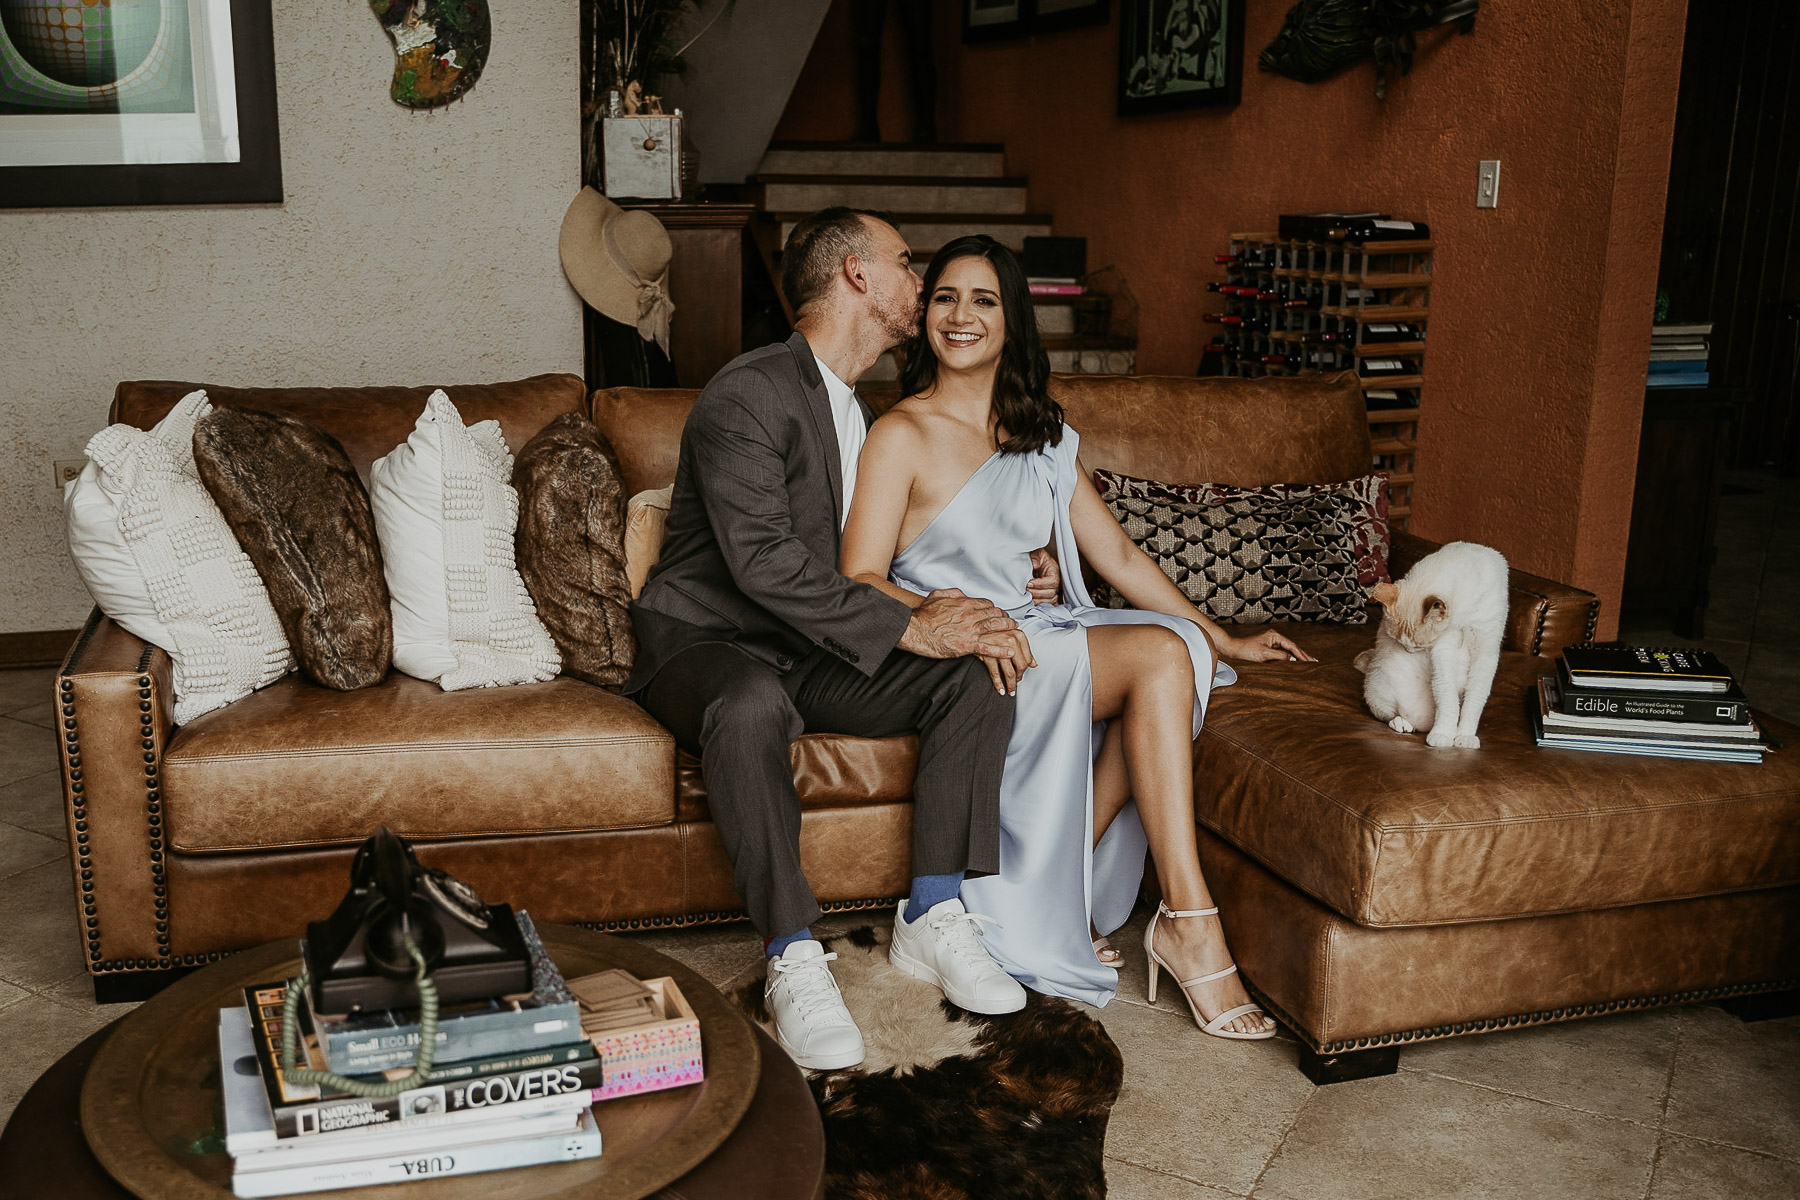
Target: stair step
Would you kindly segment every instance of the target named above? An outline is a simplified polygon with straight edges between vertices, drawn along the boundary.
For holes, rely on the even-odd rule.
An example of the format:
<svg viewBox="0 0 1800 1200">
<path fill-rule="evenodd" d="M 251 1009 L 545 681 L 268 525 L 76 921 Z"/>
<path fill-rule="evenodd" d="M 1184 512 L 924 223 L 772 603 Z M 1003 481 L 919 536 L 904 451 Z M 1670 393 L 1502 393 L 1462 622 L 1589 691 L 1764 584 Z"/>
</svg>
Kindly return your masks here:
<svg viewBox="0 0 1800 1200">
<path fill-rule="evenodd" d="M 1004 148 L 997 144 L 943 145 L 778 142 L 771 144 L 759 168 L 759 174 L 992 177 L 1005 175 Z"/>
<path fill-rule="evenodd" d="M 974 179 L 949 176 L 856 177 L 804 176 L 759 176 L 765 210 L 810 212 L 836 205 L 881 211 L 944 215 L 1026 214 L 1027 193 L 1024 179 L 997 177 Z"/>
<path fill-rule="evenodd" d="M 963 236 L 985 234 L 1016 252 L 1023 251 L 1023 239 L 1028 236 L 1049 236 L 1052 232 L 1050 215 L 1038 213 L 981 214 L 954 215 L 909 212 L 892 214 L 916 259 L 927 258 L 948 242 Z M 807 212 L 777 212 L 770 214 L 780 221 L 780 243 L 784 246 L 793 228 Z"/>
</svg>

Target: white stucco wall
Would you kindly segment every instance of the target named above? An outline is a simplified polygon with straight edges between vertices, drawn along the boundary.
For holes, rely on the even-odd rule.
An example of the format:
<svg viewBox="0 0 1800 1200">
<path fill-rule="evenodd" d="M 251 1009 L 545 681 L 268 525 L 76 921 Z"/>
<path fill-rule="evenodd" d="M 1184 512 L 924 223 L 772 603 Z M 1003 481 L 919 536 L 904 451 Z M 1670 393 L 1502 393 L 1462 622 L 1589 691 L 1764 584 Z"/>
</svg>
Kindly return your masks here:
<svg viewBox="0 0 1800 1200">
<path fill-rule="evenodd" d="M 494 381 L 549 371 L 582 371 L 580 308 L 557 263 L 557 232 L 578 180 L 578 23 L 575 3 L 492 4 L 493 47 L 481 80 L 459 103 L 430 113 L 403 110 L 387 96 L 394 56 L 364 0 L 275 0 L 274 26 L 285 203 L 280 205 L 0 211 L 0 633 L 76 627 L 92 605 L 67 556 L 52 460 L 79 458 L 87 439 L 104 424 L 114 385 L 126 378 L 186 379 L 237 385 L 417 384 Z"/>
</svg>

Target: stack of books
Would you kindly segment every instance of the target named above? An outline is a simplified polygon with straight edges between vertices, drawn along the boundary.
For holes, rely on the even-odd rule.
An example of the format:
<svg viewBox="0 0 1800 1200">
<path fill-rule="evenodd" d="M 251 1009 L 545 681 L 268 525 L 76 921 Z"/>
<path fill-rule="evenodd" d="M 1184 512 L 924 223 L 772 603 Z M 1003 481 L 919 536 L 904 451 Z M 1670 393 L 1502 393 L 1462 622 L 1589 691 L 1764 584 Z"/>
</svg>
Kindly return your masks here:
<svg viewBox="0 0 1800 1200">
<path fill-rule="evenodd" d="M 1538 746 L 1600 752 L 1725 762 L 1760 763 L 1767 744 L 1729 670 L 1711 652 L 1695 649 L 1658 649 L 1634 646 L 1583 646 L 1566 649 L 1554 675 L 1541 677 L 1530 713 Z"/>
<path fill-rule="evenodd" d="M 1649 387 L 1704 387 L 1709 383 L 1708 360 L 1709 341 L 1712 328 L 1710 323 L 1675 325 L 1654 326 L 1647 383 Z"/>
<path fill-rule="evenodd" d="M 545 952 L 525 913 L 516 914 L 534 961 L 532 995 L 446 1005 L 440 1010 L 434 1067 L 415 1087 L 394 1096 L 370 1099 L 285 1079 L 279 1062 L 286 983 L 274 982 L 245 988 L 246 1007 L 220 1010 L 219 1037 L 227 1149 L 234 1159 L 232 1186 L 237 1196 L 274 1196 L 465 1174 L 599 1156 L 602 1140 L 589 1107 L 605 1076 L 600 1055 L 582 1029 L 578 1004 Z M 297 1016 L 301 1065 L 375 1083 L 410 1075 L 420 1039 L 416 1009 L 342 1015 L 317 1013 L 303 1000 Z"/>
<path fill-rule="evenodd" d="M 1028 276 L 1027 280 L 1029 292 L 1035 296 L 1079 296 L 1084 294 L 1084 289 L 1077 278 L 1070 276 Z"/>
</svg>

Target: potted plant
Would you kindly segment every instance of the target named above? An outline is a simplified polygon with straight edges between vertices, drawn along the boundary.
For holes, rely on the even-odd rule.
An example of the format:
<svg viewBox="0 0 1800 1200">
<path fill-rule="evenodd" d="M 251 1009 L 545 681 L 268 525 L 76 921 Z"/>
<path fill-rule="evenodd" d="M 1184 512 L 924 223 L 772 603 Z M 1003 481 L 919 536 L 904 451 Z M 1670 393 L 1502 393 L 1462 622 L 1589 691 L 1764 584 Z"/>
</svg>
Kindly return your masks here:
<svg viewBox="0 0 1800 1200">
<path fill-rule="evenodd" d="M 734 0 L 721 0 L 718 11 L 693 35 L 681 40 L 690 16 L 699 13 L 706 0 L 583 0 L 582 59 L 583 108 L 582 169 L 584 182 L 601 186 L 601 118 L 606 115 L 607 95 L 615 90 L 623 97 L 635 83 L 644 95 L 659 93 L 663 77 L 685 73 L 684 52 L 733 7 Z"/>
</svg>

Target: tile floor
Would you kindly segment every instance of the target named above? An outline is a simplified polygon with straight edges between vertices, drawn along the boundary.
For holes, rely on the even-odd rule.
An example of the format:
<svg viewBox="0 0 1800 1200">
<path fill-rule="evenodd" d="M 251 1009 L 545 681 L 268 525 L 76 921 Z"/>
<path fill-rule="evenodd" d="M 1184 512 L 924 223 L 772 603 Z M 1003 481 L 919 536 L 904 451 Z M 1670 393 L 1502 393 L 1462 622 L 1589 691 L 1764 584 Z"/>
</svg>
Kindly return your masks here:
<svg viewBox="0 0 1800 1200">
<path fill-rule="evenodd" d="M 1292 1042 L 1228 1043 L 1200 1036 L 1173 994 L 1155 1008 L 1144 1004 L 1142 957 L 1128 957 L 1118 1001 L 1097 1013 L 1124 1054 L 1127 1078 L 1106 1139 L 1109 1192 L 1117 1200 L 1202 1200 L 1207 1197 L 1307 1198 L 1348 1197 L 1742 1198 L 1800 1196 L 1800 1017 L 1746 1025 L 1717 1007 L 1693 1006 L 1458 1039 L 1405 1049 L 1397 1075 L 1316 1089 L 1295 1069 Z M 128 1009 L 96 1006 L 76 947 L 51 712 L 51 671 L 0 671 L 0 1026 L 0 1121 L 41 1071 L 69 1048 Z M 1720 554 L 1706 641 L 1738 670 L 1753 704 L 1800 721 L 1800 482 L 1750 472 L 1736 476 L 1721 519 Z M 758 946 L 742 926 L 646 936 L 721 987 L 760 970 Z M 1142 936 L 1142 912 L 1114 940 L 1128 948 Z M 869 918 L 853 914 L 820 927 L 841 930 Z"/>
</svg>

